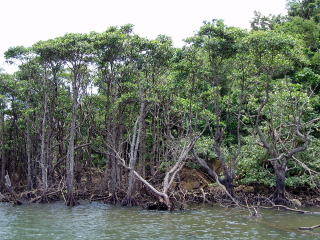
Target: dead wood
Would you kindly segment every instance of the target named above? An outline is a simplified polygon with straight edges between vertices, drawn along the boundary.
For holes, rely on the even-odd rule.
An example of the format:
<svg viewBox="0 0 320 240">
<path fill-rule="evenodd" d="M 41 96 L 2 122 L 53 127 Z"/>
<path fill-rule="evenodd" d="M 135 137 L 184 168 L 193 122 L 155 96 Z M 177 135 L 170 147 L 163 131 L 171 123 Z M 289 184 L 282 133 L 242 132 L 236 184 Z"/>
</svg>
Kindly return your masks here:
<svg viewBox="0 0 320 240">
<path fill-rule="evenodd" d="M 318 225 L 317 225 L 309 227 L 299 227 L 299 230 L 313 230 L 317 228 L 320 228 L 320 224 Z"/>
<path fill-rule="evenodd" d="M 309 211 L 298 209 L 291 208 L 284 205 L 274 205 L 271 207 L 259 206 L 260 208 L 269 209 L 279 209 L 277 210 L 281 209 L 294 212 L 302 214 L 307 214 L 320 215 L 320 212 L 315 212 Z"/>
</svg>

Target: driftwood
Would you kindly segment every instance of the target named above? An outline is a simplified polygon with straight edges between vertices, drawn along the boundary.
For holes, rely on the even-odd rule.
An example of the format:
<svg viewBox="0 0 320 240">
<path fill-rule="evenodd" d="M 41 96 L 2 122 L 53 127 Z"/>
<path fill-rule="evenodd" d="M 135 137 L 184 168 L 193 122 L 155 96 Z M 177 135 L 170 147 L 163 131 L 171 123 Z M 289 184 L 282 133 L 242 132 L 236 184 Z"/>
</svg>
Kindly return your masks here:
<svg viewBox="0 0 320 240">
<path fill-rule="evenodd" d="M 313 230 L 317 228 L 320 228 L 320 224 L 318 225 L 317 225 L 309 227 L 299 227 L 299 230 Z"/>
<path fill-rule="evenodd" d="M 310 211 L 306 211 L 298 209 L 290 208 L 286 206 L 282 205 L 273 205 L 272 209 L 273 208 L 280 209 L 278 208 L 283 209 L 289 211 L 290 211 L 302 214 L 310 213 Z"/>
<path fill-rule="evenodd" d="M 259 206 L 260 208 L 269 209 L 281 209 L 294 212 L 301 214 L 305 214 L 320 215 L 320 212 L 314 212 L 298 209 L 291 208 L 283 205 L 274 205 L 271 207 Z"/>
</svg>

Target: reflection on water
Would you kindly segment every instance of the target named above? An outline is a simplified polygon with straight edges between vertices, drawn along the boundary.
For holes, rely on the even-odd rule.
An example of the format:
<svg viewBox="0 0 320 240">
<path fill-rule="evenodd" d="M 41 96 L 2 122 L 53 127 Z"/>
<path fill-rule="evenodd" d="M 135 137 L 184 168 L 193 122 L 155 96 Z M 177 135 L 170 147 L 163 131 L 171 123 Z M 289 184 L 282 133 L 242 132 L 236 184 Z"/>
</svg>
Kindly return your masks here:
<svg viewBox="0 0 320 240">
<path fill-rule="evenodd" d="M 249 218 L 247 212 L 239 209 L 227 209 L 219 207 L 199 207 L 192 210 L 172 212 L 147 211 L 136 208 L 124 208 L 96 203 L 86 203 L 72 208 L 66 207 L 63 203 L 35 204 L 13 207 L 8 204 L 0 204 L 0 240 L 71 240 L 76 239 L 95 240 L 118 239 L 320 239 L 320 231 L 304 232 L 297 230 L 299 226 L 312 226 L 320 223 L 320 216 L 303 215 L 294 213 L 273 211 L 263 211 L 261 218 Z"/>
</svg>

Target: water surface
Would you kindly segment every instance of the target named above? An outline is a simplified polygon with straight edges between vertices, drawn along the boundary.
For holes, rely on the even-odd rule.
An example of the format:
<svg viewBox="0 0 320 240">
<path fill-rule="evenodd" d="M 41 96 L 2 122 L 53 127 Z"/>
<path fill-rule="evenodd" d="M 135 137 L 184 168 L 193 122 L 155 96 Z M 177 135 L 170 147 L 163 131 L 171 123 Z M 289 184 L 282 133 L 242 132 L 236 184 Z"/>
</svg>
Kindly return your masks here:
<svg viewBox="0 0 320 240">
<path fill-rule="evenodd" d="M 320 239 L 320 231 L 305 232 L 297 230 L 299 226 L 310 226 L 320 224 L 320 215 L 305 215 L 289 212 L 271 210 L 261 211 L 262 217 L 258 218 L 249 218 L 247 212 L 239 209 L 227 209 L 216 206 L 197 207 L 191 210 L 172 212 L 149 211 L 138 208 L 123 208 L 97 203 L 87 203 L 71 208 L 67 207 L 62 203 L 55 203 L 51 204 L 32 204 L 13 207 L 9 204 L 0 204 L 0 240 L 68 240 L 79 239 L 92 240 L 121 239 L 305 239 Z"/>
</svg>

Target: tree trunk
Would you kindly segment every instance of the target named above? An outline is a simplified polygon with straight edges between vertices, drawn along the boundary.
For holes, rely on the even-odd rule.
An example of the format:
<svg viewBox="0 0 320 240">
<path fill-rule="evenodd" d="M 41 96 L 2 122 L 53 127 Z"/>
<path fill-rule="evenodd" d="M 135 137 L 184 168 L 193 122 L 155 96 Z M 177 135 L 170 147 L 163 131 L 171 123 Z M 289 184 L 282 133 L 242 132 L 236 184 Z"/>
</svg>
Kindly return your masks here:
<svg viewBox="0 0 320 240">
<path fill-rule="evenodd" d="M 185 163 L 185 161 L 189 153 L 193 148 L 198 138 L 199 137 L 195 137 L 191 139 L 190 139 L 188 143 L 186 143 L 181 151 L 177 160 L 174 165 L 173 165 L 169 171 L 167 171 L 163 181 L 163 189 L 162 194 L 163 192 L 163 197 L 162 197 L 165 204 L 170 212 L 174 207 L 171 202 L 169 198 L 168 192 L 177 174 L 183 167 Z"/>
<path fill-rule="evenodd" d="M 139 147 L 142 129 L 143 127 L 144 117 L 145 105 L 145 101 L 142 101 L 140 107 L 140 113 L 135 124 L 133 132 L 133 137 L 131 142 L 130 153 L 130 157 L 129 168 L 130 170 L 128 182 L 128 187 L 126 197 L 122 200 L 122 205 L 131 206 L 136 205 L 135 201 L 133 198 L 133 193 L 135 181 L 135 176 L 134 171 L 137 159 L 137 154 Z"/>
<path fill-rule="evenodd" d="M 33 179 L 33 165 L 31 156 L 32 146 L 31 136 L 30 134 L 31 122 L 29 116 L 27 116 L 26 136 L 27 140 L 26 144 L 27 160 L 27 181 L 28 189 L 31 190 L 32 190 L 34 186 Z"/>
<path fill-rule="evenodd" d="M 281 165 L 277 163 L 274 163 L 273 166 L 275 171 L 276 183 L 276 188 L 274 193 L 273 194 L 272 198 L 275 204 L 280 204 L 287 205 L 289 202 L 285 195 L 285 179 L 286 167 Z"/>
<path fill-rule="evenodd" d="M 47 155 L 48 177 L 48 184 L 49 186 L 54 184 L 57 180 L 54 176 L 54 172 L 52 169 L 54 163 L 56 163 L 59 158 L 57 150 L 57 148 L 52 146 L 59 143 L 58 139 L 59 131 L 58 124 L 56 124 L 58 121 L 56 114 L 57 102 L 59 94 L 59 80 L 57 76 L 58 73 L 60 68 L 59 62 L 58 64 L 52 67 L 52 81 L 50 81 L 50 95 L 48 95 L 50 100 L 48 118 L 48 125 L 49 127 L 47 137 Z"/>
<path fill-rule="evenodd" d="M 40 160 L 41 168 L 42 184 L 42 188 L 44 195 L 45 195 L 48 189 L 48 170 L 47 163 L 46 144 L 46 125 L 48 106 L 48 98 L 46 90 L 45 92 L 44 101 L 44 105 L 43 116 L 41 126 L 41 147 Z"/>
<path fill-rule="evenodd" d="M 72 96 L 73 100 L 72 107 L 72 119 L 69 134 L 70 132 L 68 149 L 67 156 L 66 172 L 67 176 L 66 180 L 67 184 L 67 196 L 66 203 L 68 206 L 72 206 L 76 205 L 77 202 L 75 198 L 74 191 L 74 155 L 75 151 L 74 150 L 75 140 L 76 128 L 76 124 L 78 101 L 78 93 L 79 89 L 77 87 L 77 78 L 75 75 L 72 84 Z"/>
<path fill-rule="evenodd" d="M 0 187 L 4 187 L 5 183 L 5 177 L 6 163 L 6 159 L 4 145 L 5 140 L 4 139 L 4 119 L 3 106 L 1 103 L 0 114 L 0 142 L 1 148 L 0 152 L 1 162 L 1 182 Z"/>
<path fill-rule="evenodd" d="M 114 155 L 110 150 L 108 156 L 109 160 L 109 169 L 106 169 L 105 174 L 105 181 L 110 183 L 109 184 L 109 191 L 111 192 L 112 196 L 112 201 L 114 204 L 118 202 L 117 196 L 116 191 L 117 193 L 118 181 L 118 167 L 117 160 Z M 112 121 L 109 125 L 107 140 L 109 146 L 112 146 L 113 148 L 117 148 L 117 139 L 116 130 L 112 119 Z M 110 172 L 111 178 L 109 182 L 108 180 L 109 174 L 109 170 L 111 167 L 111 174 Z"/>
<path fill-rule="evenodd" d="M 230 194 L 233 198 L 234 196 L 234 191 L 233 178 L 229 175 L 231 174 L 224 174 L 224 179 L 219 181 L 224 185 L 226 189 Z"/>
<path fill-rule="evenodd" d="M 136 171 L 132 168 L 128 167 L 125 160 L 116 150 L 117 149 L 110 149 L 114 152 L 115 156 L 122 165 L 122 166 L 131 171 L 138 180 L 139 180 L 156 195 L 158 196 L 160 205 L 164 205 L 164 209 L 162 206 L 161 209 L 164 210 L 173 210 L 174 207 L 171 202 L 169 198 L 168 192 L 178 172 L 181 170 L 185 163 L 185 161 L 189 152 L 190 152 L 200 135 L 199 136 L 191 138 L 188 143 L 186 143 L 181 151 L 177 160 L 174 165 L 173 165 L 169 171 L 167 171 L 162 185 L 163 187 L 162 191 L 158 190 L 154 187 L 147 181 Z"/>
<path fill-rule="evenodd" d="M 155 106 L 156 110 L 155 109 L 155 114 L 152 121 L 153 128 L 152 131 L 152 150 L 150 154 L 150 170 L 152 177 L 156 173 L 157 167 L 158 165 L 157 154 L 159 147 L 159 130 L 158 125 L 159 113 L 158 108 L 159 107 Z"/>
<path fill-rule="evenodd" d="M 215 77 L 214 82 L 214 111 L 216 119 L 215 121 L 214 132 L 214 147 L 215 155 L 216 153 L 218 159 L 221 163 L 223 168 L 224 178 L 224 179 L 219 181 L 225 186 L 225 187 L 229 194 L 233 197 L 234 197 L 234 192 L 233 177 L 231 171 L 229 171 L 224 154 L 221 147 L 223 143 L 224 134 L 224 130 L 222 126 L 221 119 L 221 115 L 220 102 L 221 94 L 219 89 L 220 83 L 220 79 L 217 77 Z"/>
<path fill-rule="evenodd" d="M 118 202 L 117 195 L 116 191 L 117 191 L 119 183 L 119 167 L 116 159 L 113 153 L 110 149 L 110 147 L 113 149 L 119 149 L 119 135 L 117 132 L 117 127 L 116 123 L 120 116 L 118 109 L 111 107 L 114 102 L 116 102 L 117 96 L 117 85 L 112 70 L 112 63 L 111 66 L 111 73 L 106 73 L 105 79 L 107 87 L 105 94 L 108 100 L 108 104 L 106 106 L 105 113 L 106 111 L 105 120 L 106 132 L 105 137 L 106 147 L 108 150 L 107 152 L 108 168 L 106 168 L 104 176 L 104 184 L 103 188 L 106 188 L 107 184 L 109 192 L 113 195 L 111 200 L 114 204 Z"/>
<path fill-rule="evenodd" d="M 146 177 L 146 156 L 146 135 L 146 110 L 144 106 L 144 108 L 141 118 L 142 116 L 141 123 L 141 136 L 139 148 L 139 163 L 141 171 L 142 177 Z"/>
</svg>

